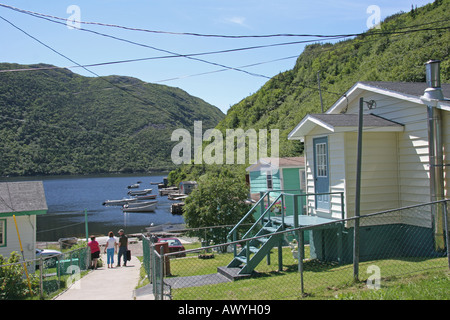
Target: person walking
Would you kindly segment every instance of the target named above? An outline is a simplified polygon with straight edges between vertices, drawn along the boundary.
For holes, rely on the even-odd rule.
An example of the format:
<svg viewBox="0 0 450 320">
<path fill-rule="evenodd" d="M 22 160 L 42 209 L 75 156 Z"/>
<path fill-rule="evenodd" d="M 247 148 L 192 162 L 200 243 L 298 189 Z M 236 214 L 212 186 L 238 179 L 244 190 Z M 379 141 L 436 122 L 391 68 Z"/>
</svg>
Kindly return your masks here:
<svg viewBox="0 0 450 320">
<path fill-rule="evenodd" d="M 120 267 L 121 263 L 121 258 L 123 255 L 123 265 L 126 266 L 127 260 L 128 239 L 124 233 L 124 229 L 120 229 L 118 233 L 119 233 L 119 241 L 118 258 L 118 262 L 117 267 Z"/>
<path fill-rule="evenodd" d="M 97 262 L 100 256 L 100 248 L 99 243 L 95 240 L 96 238 L 95 236 L 91 236 L 90 239 L 92 240 L 88 242 L 88 245 L 90 249 L 91 253 L 91 268 L 93 269 L 97 269 Z"/>
<path fill-rule="evenodd" d="M 113 268 L 114 260 L 114 254 L 117 253 L 117 244 L 116 240 L 112 231 L 110 231 L 108 235 L 109 237 L 106 243 L 105 249 L 104 251 L 107 255 L 107 260 L 108 268 Z"/>
</svg>

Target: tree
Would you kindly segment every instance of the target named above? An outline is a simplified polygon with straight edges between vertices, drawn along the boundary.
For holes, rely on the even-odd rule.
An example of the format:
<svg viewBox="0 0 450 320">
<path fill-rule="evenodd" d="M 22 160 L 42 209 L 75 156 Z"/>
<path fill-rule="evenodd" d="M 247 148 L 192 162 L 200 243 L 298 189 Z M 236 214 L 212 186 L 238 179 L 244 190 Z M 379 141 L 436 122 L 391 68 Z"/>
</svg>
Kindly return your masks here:
<svg viewBox="0 0 450 320">
<path fill-rule="evenodd" d="M 245 178 L 241 175 L 228 169 L 225 169 L 219 172 L 209 172 L 199 178 L 198 186 L 186 200 L 184 218 L 186 224 L 188 228 L 201 228 L 237 224 L 248 211 L 250 209 L 249 205 L 245 203 L 248 197 L 248 189 L 245 182 Z M 232 229 L 230 228 L 209 228 L 190 232 L 194 236 L 196 236 L 205 241 L 212 241 L 216 244 L 226 243 L 228 232 Z M 251 217 L 248 222 L 251 222 Z"/>
</svg>

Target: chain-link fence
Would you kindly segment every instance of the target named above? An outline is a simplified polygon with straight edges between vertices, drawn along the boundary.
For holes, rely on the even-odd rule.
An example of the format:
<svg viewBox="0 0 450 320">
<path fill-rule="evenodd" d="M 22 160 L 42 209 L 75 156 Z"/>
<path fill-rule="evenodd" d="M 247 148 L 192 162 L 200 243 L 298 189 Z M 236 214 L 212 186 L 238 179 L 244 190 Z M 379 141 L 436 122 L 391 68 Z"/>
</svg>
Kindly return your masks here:
<svg viewBox="0 0 450 320">
<path fill-rule="evenodd" d="M 55 255 L 20 262 L 21 258 L 17 253 L 13 253 L 8 260 L 2 259 L 0 267 L 0 299 L 12 300 L 13 299 L 23 299 L 29 297 L 37 297 L 42 300 L 54 293 L 71 285 L 81 277 L 81 272 L 86 271 L 90 265 L 90 250 L 86 247 Z"/>
<path fill-rule="evenodd" d="M 262 236 L 211 246 L 202 246 L 201 243 L 187 245 L 187 251 L 163 253 L 147 238 L 144 243 L 144 265 L 147 259 L 153 267 L 146 267 L 154 289 L 155 299 L 198 300 L 212 299 L 217 300 L 260 300 L 311 299 L 329 299 L 338 296 L 347 289 L 352 290 L 356 288 L 363 290 L 376 289 L 388 286 L 393 279 L 403 279 L 407 281 L 415 277 L 421 277 L 431 272 L 446 272 L 450 267 L 450 261 L 448 255 L 448 221 L 444 218 L 443 231 L 436 230 L 433 212 L 439 206 L 443 206 L 445 218 L 447 219 L 446 202 L 439 202 L 376 213 L 356 218 L 340 220 L 293 229 L 278 231 L 270 235 L 278 235 L 277 240 L 252 271 L 245 274 L 240 274 L 251 255 L 257 255 L 248 244 Z M 235 258 L 234 247 L 236 243 L 238 253 L 247 250 L 240 265 L 236 267 L 229 267 Z M 438 248 L 435 243 L 444 240 L 445 248 Z"/>
</svg>

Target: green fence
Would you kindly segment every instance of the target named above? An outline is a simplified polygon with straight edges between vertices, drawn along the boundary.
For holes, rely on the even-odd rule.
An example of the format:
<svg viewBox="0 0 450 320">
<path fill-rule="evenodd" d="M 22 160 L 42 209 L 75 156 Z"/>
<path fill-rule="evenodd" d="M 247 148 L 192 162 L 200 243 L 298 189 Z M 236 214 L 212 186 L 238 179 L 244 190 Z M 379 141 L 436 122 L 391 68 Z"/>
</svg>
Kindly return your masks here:
<svg viewBox="0 0 450 320">
<path fill-rule="evenodd" d="M 149 252 L 144 260 L 149 259 L 155 267 L 148 269 L 149 277 L 154 279 L 155 299 L 194 300 L 278 300 L 301 299 L 345 299 L 348 293 L 375 292 L 381 288 L 389 288 L 390 284 L 399 279 L 405 283 L 418 279 L 435 279 L 446 283 L 441 292 L 435 293 L 443 297 L 450 297 L 450 284 L 448 276 L 450 261 L 448 256 L 448 222 L 442 232 L 447 242 L 447 246 L 439 251 L 435 246 L 436 238 L 439 234 L 433 226 L 435 207 L 441 205 L 446 206 L 446 202 L 439 202 L 375 213 L 358 218 L 359 223 L 355 224 L 356 218 L 342 219 L 327 223 L 281 231 L 283 242 L 273 247 L 269 254 L 256 268 L 251 275 L 238 275 L 239 269 L 227 270 L 227 266 L 234 257 L 234 243 L 241 251 L 252 238 L 229 243 L 202 247 L 200 241 L 197 248 L 192 248 L 184 252 L 185 256 L 180 258 L 180 253 L 154 253 L 154 246 L 146 239 Z M 309 244 L 303 243 L 304 233 L 309 233 Z M 178 237 L 183 238 L 184 234 L 180 233 Z M 153 250 L 154 256 L 148 257 Z"/>
<path fill-rule="evenodd" d="M 0 267 L 0 299 L 11 300 L 24 299 L 30 297 L 36 297 L 40 299 L 44 299 L 54 293 L 71 285 L 81 277 L 81 272 L 87 270 L 90 264 L 90 252 L 89 248 L 81 248 L 57 255 L 23 262 L 19 262 L 21 259 L 19 255 L 14 253 L 10 256 L 8 260 L 2 259 Z"/>
</svg>

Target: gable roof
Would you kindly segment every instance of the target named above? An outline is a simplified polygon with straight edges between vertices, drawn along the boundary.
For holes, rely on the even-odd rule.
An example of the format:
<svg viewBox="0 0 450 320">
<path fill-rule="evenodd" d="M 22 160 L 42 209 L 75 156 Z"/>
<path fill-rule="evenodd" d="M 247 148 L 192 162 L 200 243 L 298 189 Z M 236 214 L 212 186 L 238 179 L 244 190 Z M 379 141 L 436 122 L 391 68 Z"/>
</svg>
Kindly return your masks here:
<svg viewBox="0 0 450 320">
<path fill-rule="evenodd" d="M 331 132 L 355 131 L 359 124 L 359 114 L 309 114 L 288 134 L 288 140 L 302 140 L 304 136 L 317 126 L 320 126 Z M 363 117 L 363 127 L 366 131 L 368 129 L 374 132 L 396 132 L 403 131 L 403 125 L 372 114 L 365 114 Z"/>
<path fill-rule="evenodd" d="M 0 216 L 10 216 L 14 214 L 39 214 L 44 213 L 48 210 L 42 181 L 28 181 L 24 182 L 4 182 L 0 183 Z"/>
<path fill-rule="evenodd" d="M 326 113 L 339 113 L 347 106 L 348 101 L 352 100 L 358 96 L 364 91 L 369 91 L 420 104 L 424 104 L 421 98 L 428 86 L 426 82 L 395 82 L 373 81 L 366 81 L 362 82 L 358 82 L 354 85 L 338 100 L 331 107 Z M 437 107 L 450 111 L 450 84 L 441 84 L 441 87 L 445 100 L 439 101 Z"/>
<path fill-rule="evenodd" d="M 300 168 L 305 167 L 305 162 L 304 157 L 286 157 L 282 158 L 263 158 L 259 159 L 257 163 L 250 166 L 245 169 L 249 172 L 260 171 L 262 167 L 266 170 L 269 168 Z"/>
</svg>

